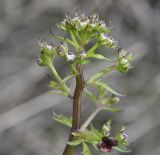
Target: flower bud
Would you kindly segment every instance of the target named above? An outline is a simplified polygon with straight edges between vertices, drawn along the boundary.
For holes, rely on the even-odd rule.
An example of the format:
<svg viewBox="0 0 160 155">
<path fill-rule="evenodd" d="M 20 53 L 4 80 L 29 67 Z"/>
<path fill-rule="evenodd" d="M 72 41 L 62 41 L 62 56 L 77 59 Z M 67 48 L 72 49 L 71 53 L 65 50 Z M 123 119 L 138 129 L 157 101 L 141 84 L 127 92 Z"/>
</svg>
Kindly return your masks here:
<svg viewBox="0 0 160 155">
<path fill-rule="evenodd" d="M 125 50 L 121 48 L 119 48 L 118 51 L 118 57 L 121 58 L 125 57 L 127 54 L 126 50 Z"/>
<path fill-rule="evenodd" d="M 107 123 L 105 123 L 102 127 L 102 131 L 103 135 L 108 136 L 110 135 L 111 129 L 111 120 L 108 120 Z"/>
<path fill-rule="evenodd" d="M 87 27 L 89 23 L 89 19 L 87 18 L 82 19 L 79 23 L 80 25 L 80 27 L 82 30 L 86 28 Z"/>
<path fill-rule="evenodd" d="M 117 46 L 117 42 L 111 37 L 107 36 L 109 35 L 105 33 L 100 33 L 98 38 L 100 42 L 101 45 L 103 45 L 108 48 L 115 48 Z"/>
<path fill-rule="evenodd" d="M 40 55 L 37 59 L 37 63 L 41 66 L 47 66 L 51 63 L 53 58 L 55 55 L 56 54 L 55 49 L 54 47 L 48 44 L 47 43 L 47 42 L 42 41 L 38 41 L 38 45 L 39 45 L 41 51 Z"/>
<path fill-rule="evenodd" d="M 57 53 L 58 54 L 63 57 L 64 55 L 65 57 L 65 55 L 68 51 L 68 46 L 66 42 L 62 42 L 64 43 L 59 44 L 56 49 Z"/>
<path fill-rule="evenodd" d="M 71 61 L 75 60 L 76 56 L 74 55 L 72 51 L 68 51 L 68 53 L 66 55 L 66 59 L 67 61 Z"/>
<path fill-rule="evenodd" d="M 115 96 L 112 97 L 110 102 L 112 103 L 110 104 L 115 104 L 119 102 L 120 101 L 119 97 Z"/>
<path fill-rule="evenodd" d="M 124 145 L 127 145 L 128 143 L 128 134 L 125 127 L 123 126 L 121 130 L 120 131 L 117 136 L 118 142 Z"/>
</svg>

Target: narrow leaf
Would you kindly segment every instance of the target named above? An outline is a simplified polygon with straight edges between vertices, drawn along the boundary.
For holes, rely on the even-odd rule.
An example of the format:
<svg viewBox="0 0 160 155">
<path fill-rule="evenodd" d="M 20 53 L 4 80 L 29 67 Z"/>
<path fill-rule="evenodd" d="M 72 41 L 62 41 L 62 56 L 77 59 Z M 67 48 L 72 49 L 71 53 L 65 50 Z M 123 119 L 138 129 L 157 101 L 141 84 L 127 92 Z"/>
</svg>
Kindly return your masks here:
<svg viewBox="0 0 160 155">
<path fill-rule="evenodd" d="M 72 140 L 74 141 L 69 141 L 68 144 L 74 146 L 78 145 L 82 142 L 79 140 Z"/>
<path fill-rule="evenodd" d="M 58 122 L 67 126 L 70 127 L 72 126 L 72 118 L 70 117 L 66 117 L 62 115 L 56 115 L 52 117 L 54 118 L 53 119 Z"/>
<path fill-rule="evenodd" d="M 132 150 L 127 148 L 126 146 L 119 144 L 118 146 L 114 147 L 113 148 L 121 152 L 123 152 L 127 153 L 132 152 Z"/>
<path fill-rule="evenodd" d="M 57 90 L 53 91 L 49 91 L 48 93 L 51 94 L 55 94 L 67 96 L 69 95 L 67 93 L 63 91 L 57 91 L 59 90 L 55 91 Z"/>
<path fill-rule="evenodd" d="M 78 48 L 78 45 L 74 42 L 69 39 L 65 38 L 55 35 L 53 36 L 58 39 L 68 43 L 72 45 L 77 48 Z"/>
<path fill-rule="evenodd" d="M 122 110 L 117 108 L 105 107 L 104 110 L 114 112 L 121 112 Z"/>
<path fill-rule="evenodd" d="M 90 58 L 94 58 L 102 60 L 112 61 L 113 63 L 114 60 L 107 58 L 104 56 L 100 54 L 91 54 L 85 57 Z"/>
<path fill-rule="evenodd" d="M 94 128 L 92 124 L 90 126 L 91 133 L 95 135 L 99 140 L 101 139 L 103 135 L 96 129 Z"/>
<path fill-rule="evenodd" d="M 76 74 L 72 74 L 74 75 L 69 75 L 64 78 L 63 81 L 65 83 L 72 78 L 76 76 Z"/>
<path fill-rule="evenodd" d="M 91 153 L 88 146 L 85 142 L 82 143 L 83 149 L 83 150 L 82 154 L 85 155 L 91 155 Z"/>
<path fill-rule="evenodd" d="M 99 81 L 95 81 L 95 84 L 99 86 L 101 86 L 111 93 L 117 96 L 126 96 L 122 94 L 121 94 L 118 92 L 117 92 L 110 87 L 105 83 Z"/>
<path fill-rule="evenodd" d="M 96 99 L 95 95 L 92 94 L 89 90 L 85 89 L 84 90 L 87 96 L 91 98 L 95 103 L 97 103 L 97 99 Z"/>
</svg>

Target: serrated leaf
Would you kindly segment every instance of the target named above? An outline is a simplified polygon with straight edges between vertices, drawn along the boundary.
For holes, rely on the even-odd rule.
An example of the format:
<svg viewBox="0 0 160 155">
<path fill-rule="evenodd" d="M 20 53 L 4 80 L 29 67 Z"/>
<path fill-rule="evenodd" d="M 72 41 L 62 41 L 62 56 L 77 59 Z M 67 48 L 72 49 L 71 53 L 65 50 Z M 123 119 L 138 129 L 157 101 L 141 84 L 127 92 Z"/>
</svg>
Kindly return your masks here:
<svg viewBox="0 0 160 155">
<path fill-rule="evenodd" d="M 63 115 L 56 115 L 52 117 L 54 118 L 53 119 L 58 122 L 67 126 L 70 127 L 72 126 L 72 118 L 71 117 L 67 117 Z"/>
<path fill-rule="evenodd" d="M 81 144 L 81 141 L 79 140 L 72 140 L 74 141 L 69 141 L 68 144 L 74 146 Z"/>
<path fill-rule="evenodd" d="M 118 146 L 114 147 L 113 148 L 121 152 L 127 153 L 132 152 L 132 150 L 127 148 L 126 146 L 119 144 Z"/>
<path fill-rule="evenodd" d="M 97 103 L 97 99 L 96 99 L 95 95 L 92 94 L 89 90 L 85 89 L 84 90 L 87 96 L 91 98 L 95 103 Z"/>
<path fill-rule="evenodd" d="M 88 58 L 94 58 L 102 60 L 113 61 L 115 60 L 112 60 L 108 58 L 107 58 L 104 56 L 100 54 L 91 54 L 85 57 Z"/>
<path fill-rule="evenodd" d="M 93 83 L 99 86 L 101 86 L 111 93 L 117 96 L 126 96 L 122 94 L 121 94 L 118 92 L 117 92 L 110 87 L 105 83 L 98 81 L 96 81 Z"/>
<path fill-rule="evenodd" d="M 82 154 L 85 155 L 91 155 L 91 153 L 88 146 L 85 142 L 82 142 L 83 151 Z"/>
</svg>

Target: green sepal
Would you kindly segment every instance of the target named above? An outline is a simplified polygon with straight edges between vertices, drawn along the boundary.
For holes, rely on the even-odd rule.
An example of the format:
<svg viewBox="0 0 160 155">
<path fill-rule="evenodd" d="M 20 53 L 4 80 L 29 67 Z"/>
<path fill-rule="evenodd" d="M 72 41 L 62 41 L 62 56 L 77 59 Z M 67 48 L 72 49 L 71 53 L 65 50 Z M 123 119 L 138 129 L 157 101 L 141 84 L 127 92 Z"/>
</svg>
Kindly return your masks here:
<svg viewBox="0 0 160 155">
<path fill-rule="evenodd" d="M 63 115 L 58 115 L 54 114 L 56 115 L 52 117 L 54 120 L 69 127 L 72 127 L 72 117 L 67 117 Z"/>
</svg>

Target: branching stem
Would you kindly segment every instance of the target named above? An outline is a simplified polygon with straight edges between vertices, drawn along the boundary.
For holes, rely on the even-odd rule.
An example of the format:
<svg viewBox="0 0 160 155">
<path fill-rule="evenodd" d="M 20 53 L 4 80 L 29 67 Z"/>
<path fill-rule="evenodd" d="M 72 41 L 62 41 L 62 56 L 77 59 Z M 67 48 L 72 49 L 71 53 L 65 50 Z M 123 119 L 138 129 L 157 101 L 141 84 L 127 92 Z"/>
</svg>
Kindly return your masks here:
<svg viewBox="0 0 160 155">
<path fill-rule="evenodd" d="M 80 130 L 83 131 L 84 131 L 95 117 L 101 110 L 104 110 L 104 107 L 99 107 L 97 108 L 92 112 L 88 118 L 81 127 Z"/>
</svg>

